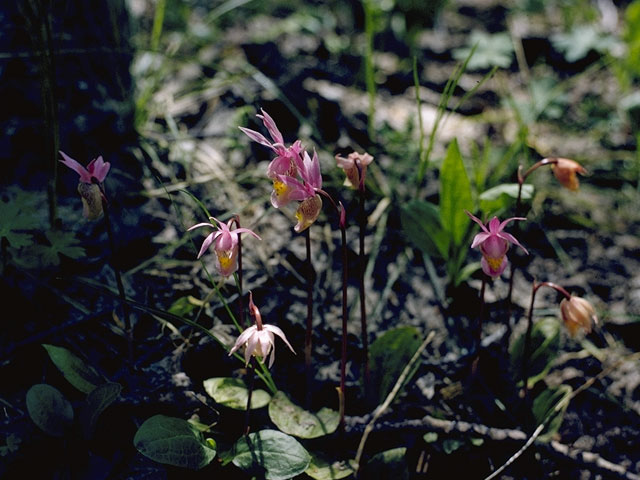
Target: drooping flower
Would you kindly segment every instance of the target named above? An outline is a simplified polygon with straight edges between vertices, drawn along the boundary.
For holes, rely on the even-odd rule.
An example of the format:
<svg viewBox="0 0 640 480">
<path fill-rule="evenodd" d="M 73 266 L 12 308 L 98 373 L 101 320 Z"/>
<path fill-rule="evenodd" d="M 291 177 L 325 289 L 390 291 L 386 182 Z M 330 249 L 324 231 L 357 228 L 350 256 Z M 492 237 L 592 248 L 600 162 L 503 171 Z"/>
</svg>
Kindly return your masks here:
<svg viewBox="0 0 640 480">
<path fill-rule="evenodd" d="M 564 158 L 556 158 L 554 163 L 551 164 L 554 175 L 562 185 L 570 190 L 575 191 L 579 189 L 579 181 L 577 177 L 577 173 L 583 175 L 587 173 L 586 169 L 576 161 Z"/>
<path fill-rule="evenodd" d="M 246 228 L 232 228 L 233 219 L 226 223 L 219 220 L 214 217 L 210 217 L 211 222 L 206 222 L 197 224 L 189 228 L 188 231 L 204 226 L 217 229 L 207 236 L 203 242 L 197 258 L 200 258 L 208 249 L 215 240 L 214 248 L 218 261 L 218 265 L 221 275 L 227 277 L 234 273 L 238 267 L 238 261 L 237 263 L 239 235 L 242 233 L 248 233 L 260 240 L 261 238 L 251 230 Z M 212 224 L 214 220 L 218 225 Z"/>
<path fill-rule="evenodd" d="M 229 356 L 245 345 L 244 359 L 247 366 L 252 355 L 265 359 L 270 353 L 268 367 L 270 368 L 274 362 L 275 350 L 275 335 L 280 337 L 295 355 L 295 352 L 281 329 L 275 326 L 267 324 L 263 324 L 260 313 L 252 298 L 252 293 L 250 292 L 249 312 L 254 318 L 256 323 L 242 332 L 229 352 Z"/>
<path fill-rule="evenodd" d="M 593 307 L 590 302 L 582 298 L 571 295 L 570 299 L 564 298 L 560 304 L 560 308 L 563 321 L 571 336 L 575 336 L 578 331 L 582 330 L 586 333 L 590 333 L 592 329 L 592 325 L 597 323 L 598 320 Z"/>
<path fill-rule="evenodd" d="M 512 217 L 501 222 L 495 215 L 488 224 L 488 228 L 476 217 L 469 212 L 465 211 L 469 217 L 481 227 L 482 231 L 475 236 L 472 243 L 471 248 L 475 248 L 479 246 L 482 254 L 481 266 L 484 273 L 494 278 L 500 276 L 505 269 L 508 263 L 506 256 L 510 244 L 514 244 L 518 246 L 527 254 L 527 250 L 522 246 L 514 236 L 503 231 L 506 225 L 513 220 L 526 220 L 525 218 L 519 217 Z"/>
<path fill-rule="evenodd" d="M 90 162 L 85 169 L 79 162 L 78 162 L 61 151 L 59 153 L 61 154 L 64 160 L 59 161 L 79 174 L 80 182 L 90 184 L 94 183 L 93 178 L 99 183 L 102 183 L 106 177 L 110 168 L 110 162 L 104 162 L 102 155 L 100 156 Z"/>
<path fill-rule="evenodd" d="M 103 213 L 103 194 L 99 184 L 103 183 L 110 168 L 110 163 L 103 160 L 102 156 L 92 160 L 86 168 L 78 162 L 61 151 L 59 152 L 63 158 L 60 162 L 75 171 L 79 176 L 79 181 L 77 190 L 81 197 L 83 205 L 83 216 L 89 220 L 94 220 L 100 217 Z"/>
<path fill-rule="evenodd" d="M 345 183 L 356 189 L 363 188 L 366 175 L 367 166 L 373 161 L 373 157 L 366 152 L 362 154 L 356 152 L 352 152 L 345 158 L 339 155 L 334 156 L 338 167 L 343 169 L 347 177 Z"/>
</svg>

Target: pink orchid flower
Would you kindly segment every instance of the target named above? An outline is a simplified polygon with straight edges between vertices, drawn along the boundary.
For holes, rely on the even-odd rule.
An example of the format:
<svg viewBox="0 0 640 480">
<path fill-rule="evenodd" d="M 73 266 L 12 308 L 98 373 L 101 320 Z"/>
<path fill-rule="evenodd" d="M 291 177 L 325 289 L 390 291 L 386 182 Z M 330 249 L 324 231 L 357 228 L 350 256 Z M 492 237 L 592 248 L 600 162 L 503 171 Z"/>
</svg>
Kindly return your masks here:
<svg viewBox="0 0 640 480">
<path fill-rule="evenodd" d="M 92 160 L 85 168 L 78 162 L 61 151 L 59 153 L 61 154 L 64 160 L 60 160 L 60 162 L 75 171 L 80 177 L 80 182 L 89 184 L 94 183 L 93 179 L 97 180 L 97 182 L 102 183 L 110 169 L 110 162 L 104 162 L 102 155 Z"/>
<path fill-rule="evenodd" d="M 283 137 L 271 116 L 261 108 L 262 115 L 258 114 L 257 117 L 261 119 L 264 125 L 267 129 L 273 141 L 272 143 L 264 136 L 258 132 L 244 127 L 238 127 L 252 140 L 273 150 L 277 156 L 269 165 L 267 171 L 267 177 L 275 179 L 277 175 L 285 175 L 295 177 L 297 173 L 297 161 L 302 151 L 302 145 L 300 140 L 296 140 L 290 147 L 285 146 Z"/>
<path fill-rule="evenodd" d="M 197 258 L 200 258 L 208 249 L 215 240 L 214 248 L 218 261 L 218 267 L 220 272 L 224 277 L 228 277 L 236 271 L 238 267 L 237 259 L 238 251 L 239 234 L 244 233 L 248 233 L 261 240 L 259 236 L 251 230 L 246 228 L 239 228 L 231 229 L 234 219 L 225 223 L 211 216 L 209 220 L 217 222 L 217 226 L 210 222 L 199 223 L 189 228 L 188 231 L 201 227 L 207 227 L 216 228 L 216 230 L 207 236 L 203 242 Z"/>
<path fill-rule="evenodd" d="M 263 324 L 260 313 L 253 301 L 252 294 L 250 291 L 249 312 L 255 319 L 255 324 L 242 332 L 229 352 L 229 356 L 236 352 L 236 351 L 245 345 L 244 359 L 247 366 L 252 355 L 265 359 L 269 354 L 269 368 L 273 365 L 275 353 L 275 335 L 280 337 L 295 355 L 295 352 L 281 329 L 275 326 L 267 324 Z"/>
<path fill-rule="evenodd" d="M 367 166 L 373 161 L 373 157 L 366 152 L 362 154 L 355 152 L 351 152 L 346 158 L 339 155 L 335 156 L 337 166 L 345 171 L 346 177 L 345 184 L 356 189 L 362 189 L 364 186 L 364 182 L 366 175 Z"/>
<path fill-rule="evenodd" d="M 86 168 L 78 162 L 61 151 L 59 152 L 64 160 L 60 160 L 61 163 L 75 171 L 79 176 L 79 181 L 77 190 L 81 197 L 83 205 L 83 216 L 89 220 L 94 220 L 100 217 L 103 213 L 103 202 L 105 199 L 101 187 L 98 185 L 103 183 L 110 168 L 110 163 L 103 160 L 102 156 L 92 160 Z"/>
<path fill-rule="evenodd" d="M 510 222 L 516 220 L 526 220 L 525 218 L 519 217 L 513 217 L 500 222 L 498 218 L 494 216 L 488 223 L 488 230 L 481 220 L 473 215 L 469 212 L 465 211 L 469 217 L 481 227 L 482 231 L 475 236 L 472 243 L 471 248 L 475 248 L 479 246 L 482 254 L 481 266 L 484 273 L 493 278 L 500 276 L 506 268 L 508 262 L 506 254 L 510 244 L 514 244 L 518 246 L 527 254 L 527 250 L 522 246 L 514 236 L 503 231 L 506 225 Z"/>
</svg>

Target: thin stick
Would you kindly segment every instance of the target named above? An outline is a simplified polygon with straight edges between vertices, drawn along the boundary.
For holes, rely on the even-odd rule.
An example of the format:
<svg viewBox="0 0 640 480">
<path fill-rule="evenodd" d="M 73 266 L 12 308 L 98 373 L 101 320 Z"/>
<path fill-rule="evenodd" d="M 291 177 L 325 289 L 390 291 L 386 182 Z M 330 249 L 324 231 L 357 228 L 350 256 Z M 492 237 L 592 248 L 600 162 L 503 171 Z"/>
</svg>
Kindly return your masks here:
<svg viewBox="0 0 640 480">
<path fill-rule="evenodd" d="M 423 352 L 435 335 L 435 331 L 431 331 L 427 336 L 404 368 L 397 380 L 393 388 L 387 396 L 382 404 L 376 408 L 372 417 L 365 428 L 357 450 L 355 461 L 357 465 L 356 478 L 360 469 L 360 463 L 367 438 L 373 429 L 376 421 L 381 417 L 391 404 L 407 379 L 412 370 L 414 365 L 418 360 Z"/>
<path fill-rule="evenodd" d="M 347 355 L 347 323 L 348 319 L 347 304 L 348 260 L 348 255 L 346 237 L 346 211 L 340 202 L 340 224 L 342 248 L 342 332 L 341 355 L 341 365 L 340 370 L 341 374 L 340 385 L 340 429 L 344 430 L 345 400 L 346 367 Z"/>
<path fill-rule="evenodd" d="M 483 275 L 479 297 L 480 297 L 480 306 L 475 335 L 476 350 L 471 364 L 471 375 L 473 376 L 477 370 L 477 368 L 480 356 L 482 333 L 483 319 L 485 307 L 485 293 L 487 280 L 485 275 Z"/>
<path fill-rule="evenodd" d="M 250 417 L 251 403 L 254 386 L 255 381 L 254 368 L 254 359 L 255 358 L 251 357 L 248 368 L 248 390 L 247 403 L 245 417 L 245 422 L 244 435 L 247 436 L 250 430 Z"/>
<path fill-rule="evenodd" d="M 505 469 L 517 460 L 535 441 L 550 421 L 559 411 L 563 409 L 566 404 L 580 393 L 587 389 L 597 381 L 603 378 L 627 361 L 634 361 L 640 358 L 640 352 L 626 357 L 619 360 L 609 367 L 590 379 L 569 395 L 567 395 L 560 399 L 551 412 L 550 412 L 543 421 L 535 430 L 531 436 L 523 446 L 501 466 L 490 475 L 483 480 L 492 480 L 502 473 Z"/>
</svg>

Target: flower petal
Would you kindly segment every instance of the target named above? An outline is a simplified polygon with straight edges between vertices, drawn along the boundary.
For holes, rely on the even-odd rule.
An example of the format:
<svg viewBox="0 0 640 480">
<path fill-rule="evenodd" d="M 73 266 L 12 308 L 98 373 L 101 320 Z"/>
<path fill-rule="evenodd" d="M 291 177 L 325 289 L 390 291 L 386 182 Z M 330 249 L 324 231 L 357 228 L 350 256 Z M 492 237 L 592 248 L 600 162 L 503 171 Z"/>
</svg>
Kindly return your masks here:
<svg viewBox="0 0 640 480">
<path fill-rule="evenodd" d="M 266 127 L 275 143 L 284 144 L 284 140 L 282 135 L 271 116 L 263 109 L 261 109 L 262 115 L 257 115 L 257 117 L 262 119 L 264 126 Z"/>
<path fill-rule="evenodd" d="M 522 246 L 516 238 L 512 235 L 506 232 L 501 232 L 497 234 L 497 236 L 509 242 L 518 246 L 519 247 L 528 255 L 528 252 L 526 248 Z"/>
<path fill-rule="evenodd" d="M 78 162 L 61 151 L 58 152 L 62 155 L 64 160 L 60 160 L 60 162 L 75 171 L 80 177 L 80 181 L 84 183 L 92 183 L 90 174 L 87 169 Z"/>
<path fill-rule="evenodd" d="M 208 235 L 203 242 L 200 250 L 197 257 L 198 259 L 207 251 L 214 239 L 214 232 Z"/>
<path fill-rule="evenodd" d="M 283 331 L 278 327 L 273 325 L 268 324 L 264 324 L 263 328 L 271 332 L 281 338 L 293 353 L 295 354 L 294 350 L 288 341 Z"/>
<path fill-rule="evenodd" d="M 480 219 L 476 217 L 468 211 L 466 209 L 465 212 L 470 218 L 472 220 L 479 225 L 484 232 L 489 233 L 489 232 L 486 227 Z"/>
<path fill-rule="evenodd" d="M 192 226 L 187 229 L 187 231 L 190 231 L 200 227 L 206 226 L 210 227 L 215 228 L 211 223 L 207 222 L 203 222 Z"/>
<path fill-rule="evenodd" d="M 470 248 L 475 248 L 479 245 L 486 241 L 491 235 L 492 234 L 488 233 L 482 232 L 483 233 L 478 233 L 474 238 Z"/>
<path fill-rule="evenodd" d="M 263 135 L 256 131 L 246 128 L 242 127 L 238 127 L 241 131 L 247 135 L 250 139 L 258 143 L 273 149 L 273 144 L 268 140 Z"/>
</svg>

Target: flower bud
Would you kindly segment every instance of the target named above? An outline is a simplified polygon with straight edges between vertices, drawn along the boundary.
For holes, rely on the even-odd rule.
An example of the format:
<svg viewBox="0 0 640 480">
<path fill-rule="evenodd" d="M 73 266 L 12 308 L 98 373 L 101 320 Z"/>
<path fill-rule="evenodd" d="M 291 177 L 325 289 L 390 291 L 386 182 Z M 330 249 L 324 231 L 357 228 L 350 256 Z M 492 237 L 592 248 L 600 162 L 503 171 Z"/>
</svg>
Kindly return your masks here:
<svg viewBox="0 0 640 480">
<path fill-rule="evenodd" d="M 564 299 L 561 301 L 560 308 L 563 321 L 571 336 L 574 336 L 580 329 L 586 333 L 590 333 L 592 329 L 592 325 L 597 323 L 597 317 L 594 309 L 590 302 L 580 297 L 571 296 L 570 299 Z"/>
<path fill-rule="evenodd" d="M 367 166 L 372 162 L 373 157 L 367 153 L 361 154 L 356 152 L 352 152 L 345 158 L 338 155 L 335 156 L 337 166 L 343 169 L 347 177 L 345 183 L 353 188 L 358 189 L 363 187 L 366 174 Z"/>
</svg>

